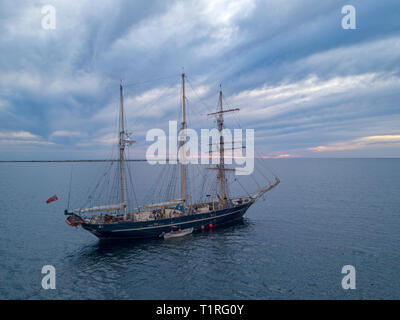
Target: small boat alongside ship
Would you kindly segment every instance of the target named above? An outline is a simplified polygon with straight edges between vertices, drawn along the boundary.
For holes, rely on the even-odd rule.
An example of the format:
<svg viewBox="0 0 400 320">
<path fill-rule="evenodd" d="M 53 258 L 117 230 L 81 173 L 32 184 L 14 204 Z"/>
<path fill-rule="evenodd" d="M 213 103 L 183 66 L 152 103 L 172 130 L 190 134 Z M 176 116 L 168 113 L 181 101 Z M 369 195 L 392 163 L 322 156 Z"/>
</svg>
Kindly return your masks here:
<svg viewBox="0 0 400 320">
<path fill-rule="evenodd" d="M 179 229 L 176 231 L 172 230 L 168 233 L 163 233 L 163 234 L 159 236 L 162 237 L 165 239 L 169 239 L 181 237 L 191 234 L 193 232 L 194 228 L 192 227 L 193 228 L 183 229 Z"/>
<path fill-rule="evenodd" d="M 207 201 L 198 202 L 192 201 L 192 197 L 187 193 L 187 180 L 186 165 L 182 160 L 180 164 L 180 198 L 140 206 L 128 210 L 128 197 L 132 196 L 127 190 L 125 148 L 134 142 L 125 130 L 124 111 L 123 88 L 121 83 L 120 88 L 120 127 L 118 147 L 119 151 L 118 167 L 119 201 L 115 203 L 92 206 L 72 210 L 66 209 L 64 213 L 68 216 L 66 220 L 67 224 L 71 226 L 81 227 L 101 239 L 118 239 L 171 238 L 183 236 L 207 228 L 214 228 L 240 220 L 249 208 L 261 197 L 280 183 L 279 178 L 275 176 L 273 180 L 253 194 L 239 197 L 230 197 L 227 188 L 226 171 L 234 171 L 226 167 L 224 161 L 224 143 L 222 131 L 224 127 L 224 114 L 239 109 L 231 109 L 225 110 L 223 106 L 222 93 L 220 89 L 219 96 L 218 111 L 211 114 L 217 117 L 218 130 L 220 135 L 219 140 L 219 164 L 209 169 L 216 170 L 218 190 L 215 199 Z M 182 74 L 182 116 L 181 129 L 187 129 L 186 118 L 185 74 Z M 181 139 L 181 149 L 184 150 L 184 143 L 185 139 Z"/>
</svg>

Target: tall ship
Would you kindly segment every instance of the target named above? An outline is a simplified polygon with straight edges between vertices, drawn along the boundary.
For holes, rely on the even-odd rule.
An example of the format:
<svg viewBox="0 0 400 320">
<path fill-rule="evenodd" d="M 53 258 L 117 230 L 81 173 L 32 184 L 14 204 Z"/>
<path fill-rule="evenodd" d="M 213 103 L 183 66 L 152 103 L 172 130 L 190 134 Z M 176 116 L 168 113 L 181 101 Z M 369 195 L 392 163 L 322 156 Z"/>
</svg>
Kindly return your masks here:
<svg viewBox="0 0 400 320">
<path fill-rule="evenodd" d="M 170 233 L 188 230 L 198 231 L 218 227 L 239 221 L 250 207 L 267 192 L 277 186 L 281 182 L 277 176 L 262 185 L 258 185 L 258 190 L 254 193 L 241 196 L 230 197 L 227 174 L 235 169 L 230 168 L 226 165 L 224 152 L 226 151 L 223 132 L 224 126 L 224 114 L 238 110 L 238 108 L 224 109 L 222 89 L 219 90 L 218 108 L 216 112 L 209 113 L 208 115 L 216 118 L 217 127 L 219 135 L 216 151 L 219 155 L 219 163 L 205 169 L 215 174 L 215 197 L 207 194 L 205 200 L 198 200 L 189 193 L 187 185 L 189 178 L 187 171 L 187 164 L 184 160 L 175 165 L 180 173 L 175 175 L 166 187 L 170 190 L 177 187 L 180 192 L 178 199 L 173 198 L 137 206 L 128 206 L 129 199 L 137 195 L 127 188 L 127 182 L 130 178 L 129 168 L 127 169 L 126 149 L 134 142 L 125 128 L 123 87 L 121 82 L 120 87 L 120 117 L 118 144 L 117 148 L 119 157 L 110 164 L 117 163 L 114 166 L 116 181 L 113 185 L 117 192 L 113 198 L 114 202 L 88 206 L 76 209 L 66 209 L 64 213 L 67 217 L 66 221 L 70 226 L 81 227 L 101 239 L 135 239 L 158 238 Z M 185 74 L 181 74 L 181 108 L 182 113 L 181 130 L 184 134 L 187 127 L 186 115 Z M 180 138 L 180 143 L 181 160 L 185 157 L 185 145 L 186 137 Z"/>
</svg>

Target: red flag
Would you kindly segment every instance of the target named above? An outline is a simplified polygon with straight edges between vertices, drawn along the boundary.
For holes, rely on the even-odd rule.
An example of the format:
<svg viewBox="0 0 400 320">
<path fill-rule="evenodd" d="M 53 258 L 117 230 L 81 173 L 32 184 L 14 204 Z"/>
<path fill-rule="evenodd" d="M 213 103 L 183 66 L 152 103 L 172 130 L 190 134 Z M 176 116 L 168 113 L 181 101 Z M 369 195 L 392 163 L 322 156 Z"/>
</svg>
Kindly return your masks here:
<svg viewBox="0 0 400 320">
<path fill-rule="evenodd" d="M 58 197 L 55 195 L 51 197 L 45 202 L 48 204 L 51 202 L 58 200 Z"/>
</svg>

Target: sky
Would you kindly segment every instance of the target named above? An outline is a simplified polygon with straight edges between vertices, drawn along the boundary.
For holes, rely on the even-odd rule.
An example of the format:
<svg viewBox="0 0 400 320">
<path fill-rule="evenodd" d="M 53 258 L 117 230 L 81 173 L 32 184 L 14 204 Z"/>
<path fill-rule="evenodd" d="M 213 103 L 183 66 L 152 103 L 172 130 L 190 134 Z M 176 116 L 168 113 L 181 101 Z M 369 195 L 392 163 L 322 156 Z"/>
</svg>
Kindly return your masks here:
<svg viewBox="0 0 400 320">
<path fill-rule="evenodd" d="M 108 0 L 61 0 L 27 1 L 0 1 L 0 160 L 91 159 L 105 159 L 114 156 L 118 128 L 119 84 L 123 82 L 127 129 L 136 141 L 131 158 L 142 158 L 146 149 L 145 133 L 152 128 L 168 128 L 168 121 L 180 118 L 181 92 L 180 74 L 185 71 L 189 124 L 192 128 L 208 128 L 216 125 L 206 114 L 216 110 L 221 85 L 226 107 L 238 107 L 240 111 L 226 118 L 226 123 L 255 130 L 255 147 L 257 154 L 266 157 L 400 157 L 400 4 L 398 0 L 373 1 L 369 0 L 290 0 L 136 1 Z M 342 8 L 352 4 L 356 10 L 356 29 L 342 29 Z M 55 29 L 42 28 L 48 13 L 41 11 L 46 4 L 55 7 Z"/>
</svg>

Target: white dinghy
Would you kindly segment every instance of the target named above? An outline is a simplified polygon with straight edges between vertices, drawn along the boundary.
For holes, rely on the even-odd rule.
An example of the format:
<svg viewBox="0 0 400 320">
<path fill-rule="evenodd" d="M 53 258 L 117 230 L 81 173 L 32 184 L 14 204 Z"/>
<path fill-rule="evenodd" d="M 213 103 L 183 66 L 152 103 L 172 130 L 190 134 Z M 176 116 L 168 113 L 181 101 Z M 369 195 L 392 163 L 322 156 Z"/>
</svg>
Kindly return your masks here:
<svg viewBox="0 0 400 320">
<path fill-rule="evenodd" d="M 188 229 L 184 229 L 176 231 L 171 230 L 171 232 L 167 233 L 166 233 L 163 235 L 164 239 L 167 239 L 180 237 L 191 234 L 193 232 L 193 228 L 186 228 Z"/>
</svg>

